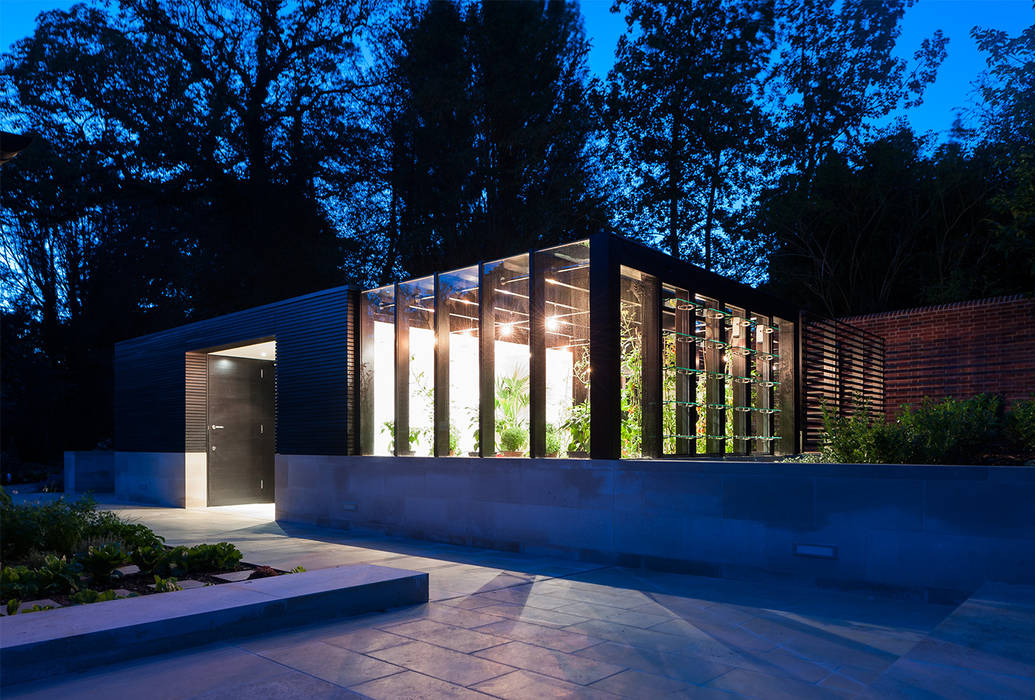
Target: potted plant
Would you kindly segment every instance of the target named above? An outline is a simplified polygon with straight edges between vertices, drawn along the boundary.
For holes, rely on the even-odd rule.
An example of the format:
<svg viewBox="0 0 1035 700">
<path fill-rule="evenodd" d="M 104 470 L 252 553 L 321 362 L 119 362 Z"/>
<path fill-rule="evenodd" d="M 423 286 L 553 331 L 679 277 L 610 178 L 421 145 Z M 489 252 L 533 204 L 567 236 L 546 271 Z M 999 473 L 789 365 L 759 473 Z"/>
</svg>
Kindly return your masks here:
<svg viewBox="0 0 1035 700">
<path fill-rule="evenodd" d="M 500 436 L 501 454 L 507 457 L 520 457 L 524 455 L 524 449 L 527 444 L 528 438 L 527 430 L 517 427 L 510 427 L 503 430 Z"/>
<path fill-rule="evenodd" d="M 546 457 L 558 457 L 562 446 L 560 433 L 555 425 L 548 423 L 546 426 Z"/>
<path fill-rule="evenodd" d="M 451 424 L 449 432 L 449 452 L 450 456 L 455 456 L 458 454 L 459 432 L 455 425 Z"/>
</svg>

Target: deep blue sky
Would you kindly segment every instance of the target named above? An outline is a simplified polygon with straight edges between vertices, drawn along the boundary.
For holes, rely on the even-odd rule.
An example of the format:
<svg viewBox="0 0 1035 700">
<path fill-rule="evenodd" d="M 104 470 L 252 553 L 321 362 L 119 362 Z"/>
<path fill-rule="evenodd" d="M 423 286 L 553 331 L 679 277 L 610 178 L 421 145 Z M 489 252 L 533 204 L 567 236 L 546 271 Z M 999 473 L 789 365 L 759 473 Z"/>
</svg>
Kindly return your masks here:
<svg viewBox="0 0 1035 700">
<path fill-rule="evenodd" d="M 903 21 L 903 32 L 896 50 L 903 57 L 910 59 L 922 40 L 940 28 L 950 39 L 947 58 L 939 71 L 937 81 L 928 89 L 924 104 L 909 114 L 910 123 L 917 131 L 936 131 L 944 134 L 952 124 L 956 109 L 967 105 L 974 81 L 985 67 L 984 60 L 969 35 L 970 29 L 976 25 L 1006 30 L 1012 36 L 1035 22 L 1032 0 L 922 0 L 908 10 Z M 605 77 L 613 62 L 613 52 L 618 36 L 625 30 L 622 17 L 609 13 L 612 0 L 581 0 L 586 30 L 593 46 L 589 59 L 591 70 L 601 78 Z M 0 0 L 0 47 L 7 48 L 14 41 L 31 33 L 36 15 L 43 10 L 69 7 L 74 3 L 67 0 Z"/>
</svg>

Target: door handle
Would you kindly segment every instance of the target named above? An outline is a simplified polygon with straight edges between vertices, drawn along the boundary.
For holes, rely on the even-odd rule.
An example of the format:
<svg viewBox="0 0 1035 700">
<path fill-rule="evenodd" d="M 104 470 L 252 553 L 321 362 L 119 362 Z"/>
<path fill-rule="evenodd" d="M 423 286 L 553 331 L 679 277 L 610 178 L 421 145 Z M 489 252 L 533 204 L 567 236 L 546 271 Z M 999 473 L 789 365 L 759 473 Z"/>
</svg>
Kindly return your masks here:
<svg viewBox="0 0 1035 700">
<path fill-rule="evenodd" d="M 222 425 L 211 424 L 211 429 L 222 429 L 225 427 Z"/>
</svg>

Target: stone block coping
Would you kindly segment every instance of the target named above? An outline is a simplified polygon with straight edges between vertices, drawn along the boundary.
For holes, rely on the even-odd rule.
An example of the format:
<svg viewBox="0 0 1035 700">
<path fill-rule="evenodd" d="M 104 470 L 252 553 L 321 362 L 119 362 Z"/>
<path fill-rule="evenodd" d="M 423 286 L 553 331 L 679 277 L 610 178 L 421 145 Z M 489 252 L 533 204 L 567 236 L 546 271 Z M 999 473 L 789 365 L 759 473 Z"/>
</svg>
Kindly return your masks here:
<svg viewBox="0 0 1035 700">
<path fill-rule="evenodd" d="M 237 636 L 258 633 L 428 601 L 428 574 L 373 565 L 350 565 L 294 574 L 63 608 L 36 613 L 0 618 L 0 684 L 5 686 L 145 656 L 184 649 Z"/>
</svg>

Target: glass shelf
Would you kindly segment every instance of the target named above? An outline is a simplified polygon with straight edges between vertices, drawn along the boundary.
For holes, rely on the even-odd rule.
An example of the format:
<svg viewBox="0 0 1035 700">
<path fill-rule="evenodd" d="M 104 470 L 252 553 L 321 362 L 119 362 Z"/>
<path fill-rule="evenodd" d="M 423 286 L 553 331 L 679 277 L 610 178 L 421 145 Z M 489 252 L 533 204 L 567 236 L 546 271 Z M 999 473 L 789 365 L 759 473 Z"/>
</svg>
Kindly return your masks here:
<svg viewBox="0 0 1035 700">
<path fill-rule="evenodd" d="M 700 369 L 682 367 L 673 365 L 664 367 L 666 371 L 673 371 L 684 373 L 691 373 L 699 375 L 708 375 L 714 377 L 728 379 L 733 378 L 733 375 L 717 372 L 713 372 Z"/>
</svg>

